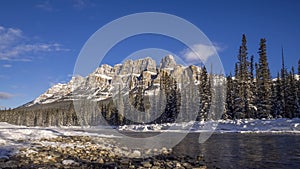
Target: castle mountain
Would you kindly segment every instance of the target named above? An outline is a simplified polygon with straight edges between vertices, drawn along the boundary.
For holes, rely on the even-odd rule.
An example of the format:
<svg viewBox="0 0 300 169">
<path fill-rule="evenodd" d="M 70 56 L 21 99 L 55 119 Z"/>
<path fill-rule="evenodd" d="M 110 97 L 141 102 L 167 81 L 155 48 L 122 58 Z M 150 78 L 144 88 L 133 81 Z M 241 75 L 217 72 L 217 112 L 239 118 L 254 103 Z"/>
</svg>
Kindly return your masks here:
<svg viewBox="0 0 300 169">
<path fill-rule="evenodd" d="M 210 85 L 212 81 L 204 67 L 190 65 L 188 66 L 177 64 L 173 56 L 169 55 L 162 58 L 159 64 L 150 57 L 136 60 L 127 60 L 122 63 L 112 66 L 105 64 L 101 65 L 93 72 L 85 77 L 75 75 L 68 83 L 62 84 L 60 83 L 53 86 L 34 100 L 26 104 L 15 109 L 4 112 L 0 120 L 9 122 L 15 124 L 35 126 L 51 126 L 74 125 L 101 125 L 106 124 L 113 125 L 134 124 L 157 123 L 188 121 L 198 119 L 207 119 L 209 110 L 211 97 Z"/>
</svg>

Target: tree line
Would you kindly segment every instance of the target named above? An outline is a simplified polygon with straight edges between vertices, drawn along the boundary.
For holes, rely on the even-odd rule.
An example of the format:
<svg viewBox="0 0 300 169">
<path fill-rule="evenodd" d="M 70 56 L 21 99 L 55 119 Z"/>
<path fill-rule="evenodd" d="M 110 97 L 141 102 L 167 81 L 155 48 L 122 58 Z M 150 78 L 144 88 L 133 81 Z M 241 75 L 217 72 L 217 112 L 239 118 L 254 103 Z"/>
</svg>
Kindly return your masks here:
<svg viewBox="0 0 300 169">
<path fill-rule="evenodd" d="M 238 58 L 235 68 L 234 76 L 231 75 L 227 76 L 227 83 L 226 106 L 225 112 L 223 116 L 224 119 L 256 118 L 291 118 L 300 117 L 300 58 L 298 62 L 298 74 L 295 73 L 294 67 L 292 67 L 290 71 L 285 67 L 284 60 L 284 54 L 282 49 L 282 69 L 277 73 L 277 77 L 273 80 L 271 77 L 267 56 L 266 39 L 261 39 L 258 51 L 259 59 L 258 63 L 254 63 L 254 56 L 252 55 L 248 58 L 247 43 L 246 36 L 242 35 L 242 43 L 239 49 Z"/>
</svg>

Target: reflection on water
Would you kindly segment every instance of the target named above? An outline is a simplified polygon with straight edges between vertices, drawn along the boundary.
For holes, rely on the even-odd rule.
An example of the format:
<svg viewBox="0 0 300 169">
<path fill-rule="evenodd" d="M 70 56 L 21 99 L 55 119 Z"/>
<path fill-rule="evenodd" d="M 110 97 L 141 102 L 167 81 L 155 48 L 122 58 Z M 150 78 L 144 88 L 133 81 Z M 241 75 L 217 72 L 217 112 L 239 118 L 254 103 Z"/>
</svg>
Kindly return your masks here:
<svg viewBox="0 0 300 169">
<path fill-rule="evenodd" d="M 192 156 L 203 155 L 206 162 L 209 168 L 280 168 L 300 168 L 300 135 L 290 134 L 241 134 L 235 133 L 217 134 L 213 134 L 205 143 L 201 144 L 197 143 L 198 137 L 198 133 L 191 133 L 183 141 L 174 148 L 174 153 L 178 155 L 188 155 Z"/>
</svg>

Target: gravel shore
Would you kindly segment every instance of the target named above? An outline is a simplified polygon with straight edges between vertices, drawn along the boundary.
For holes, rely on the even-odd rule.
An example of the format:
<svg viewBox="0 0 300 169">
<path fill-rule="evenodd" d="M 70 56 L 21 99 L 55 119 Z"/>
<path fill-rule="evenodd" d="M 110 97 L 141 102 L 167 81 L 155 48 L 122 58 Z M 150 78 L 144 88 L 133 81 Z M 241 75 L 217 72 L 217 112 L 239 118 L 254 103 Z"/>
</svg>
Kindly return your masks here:
<svg viewBox="0 0 300 169">
<path fill-rule="evenodd" d="M 185 156 L 179 156 L 173 155 L 171 149 L 162 148 L 161 150 L 148 150 L 144 152 L 137 150 L 130 150 L 125 147 L 119 147 L 116 142 L 112 139 L 98 137 L 82 136 L 57 136 L 59 137 L 37 140 L 32 142 L 21 148 L 19 148 L 15 154 L 11 156 L 4 156 L 0 157 L 0 168 L 6 169 L 11 168 L 33 168 L 37 169 L 60 168 L 68 168 L 72 169 L 81 168 L 149 168 L 157 169 L 162 168 L 178 168 L 176 169 L 192 168 L 205 169 L 206 167 L 202 156 L 198 156 L 197 158 L 193 158 Z M 158 155 L 152 156 L 145 158 L 141 158 L 144 153 L 149 155 L 154 154 L 160 154 Z"/>
</svg>

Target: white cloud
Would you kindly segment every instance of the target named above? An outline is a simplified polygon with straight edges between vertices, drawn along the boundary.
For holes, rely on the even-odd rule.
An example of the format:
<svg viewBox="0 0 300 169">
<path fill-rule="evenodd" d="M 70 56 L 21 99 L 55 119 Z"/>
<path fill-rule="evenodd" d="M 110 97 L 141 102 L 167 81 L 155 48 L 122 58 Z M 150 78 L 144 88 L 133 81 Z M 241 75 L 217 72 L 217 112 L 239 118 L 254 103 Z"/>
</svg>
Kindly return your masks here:
<svg viewBox="0 0 300 169">
<path fill-rule="evenodd" d="M 0 60 L 22 61 L 30 61 L 30 58 L 26 57 L 25 55 L 29 56 L 28 55 L 33 53 L 44 52 L 52 52 L 69 51 L 69 49 L 65 49 L 61 44 L 57 43 L 47 43 L 33 42 L 28 38 L 23 35 L 22 30 L 14 28 L 6 28 L 2 26 L 0 26 Z"/>
<path fill-rule="evenodd" d="M 219 47 L 215 45 L 211 45 L 198 44 L 194 45 L 190 48 L 186 49 L 183 51 L 181 53 L 186 62 L 192 63 L 198 61 L 202 61 L 200 62 L 205 63 L 209 57 L 214 56 L 216 52 L 220 50 L 220 47 Z"/>
<path fill-rule="evenodd" d="M 9 93 L 3 92 L 0 91 L 0 100 L 7 99 L 9 99 L 13 97 L 14 95 Z"/>
<path fill-rule="evenodd" d="M 2 66 L 2 67 L 7 68 L 9 68 L 13 66 L 9 64 L 5 64 L 3 65 Z"/>
</svg>

